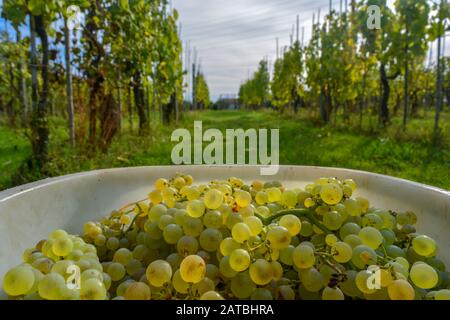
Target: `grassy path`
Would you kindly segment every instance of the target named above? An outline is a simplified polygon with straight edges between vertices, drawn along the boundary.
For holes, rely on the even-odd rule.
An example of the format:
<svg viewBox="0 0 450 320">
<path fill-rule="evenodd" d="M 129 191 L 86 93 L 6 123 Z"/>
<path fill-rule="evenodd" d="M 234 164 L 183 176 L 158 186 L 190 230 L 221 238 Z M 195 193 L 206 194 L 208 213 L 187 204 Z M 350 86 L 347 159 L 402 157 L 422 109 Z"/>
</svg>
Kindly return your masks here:
<svg viewBox="0 0 450 320">
<path fill-rule="evenodd" d="M 450 190 L 450 152 L 448 147 L 435 147 L 421 138 L 397 138 L 392 132 L 372 134 L 352 128 L 336 127 L 315 127 L 310 120 L 279 115 L 271 112 L 225 111 L 207 111 L 200 113 L 187 113 L 179 125 L 192 131 L 194 120 L 202 120 L 204 128 L 232 129 L 243 128 L 280 128 L 280 163 L 287 165 L 310 165 L 351 168 L 386 174 L 436 186 Z M 98 153 L 93 157 L 89 157 L 83 148 L 73 150 L 68 147 L 64 121 L 52 121 L 50 153 L 52 159 L 46 170 L 53 176 L 101 168 L 149 165 L 171 165 L 170 157 L 172 148 L 175 144 L 170 142 L 171 132 L 176 128 L 152 124 L 151 135 L 143 137 L 138 137 L 127 129 L 115 139 L 107 153 Z M 7 138 L 0 141 L 0 189 L 11 186 L 11 176 L 31 152 L 26 139 L 16 135 L 13 131 L 0 127 L 0 136 Z M 32 173 L 25 180 L 35 180 L 37 175 Z M 410 133 L 415 133 L 413 128 Z M 420 128 L 420 120 L 417 125 Z"/>
</svg>

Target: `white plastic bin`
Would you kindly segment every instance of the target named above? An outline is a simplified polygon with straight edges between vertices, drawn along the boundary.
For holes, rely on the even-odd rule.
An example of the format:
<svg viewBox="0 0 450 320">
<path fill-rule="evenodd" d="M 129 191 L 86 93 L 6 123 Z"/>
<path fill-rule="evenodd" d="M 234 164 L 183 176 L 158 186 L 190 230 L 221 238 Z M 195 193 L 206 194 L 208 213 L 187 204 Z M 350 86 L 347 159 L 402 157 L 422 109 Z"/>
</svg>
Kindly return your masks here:
<svg viewBox="0 0 450 320">
<path fill-rule="evenodd" d="M 369 198 L 371 206 L 401 211 L 410 210 L 418 215 L 418 231 L 434 238 L 439 245 L 439 256 L 450 267 L 450 192 L 437 188 L 405 180 L 372 173 L 345 169 L 298 166 L 281 166 L 277 176 L 260 177 L 259 166 L 156 166 L 101 170 L 75 174 L 44 180 L 4 191 L 0 193 L 0 289 L 1 280 L 8 269 L 20 263 L 23 251 L 45 237 L 54 229 L 61 228 L 75 234 L 81 232 L 83 223 L 90 220 L 98 219 L 125 204 L 145 198 L 152 189 L 153 182 L 160 177 L 170 177 L 178 172 L 191 174 L 197 183 L 235 176 L 251 181 L 257 178 L 263 180 L 281 180 L 287 187 L 302 186 L 320 177 L 354 178 L 358 186 L 356 194 Z"/>
</svg>

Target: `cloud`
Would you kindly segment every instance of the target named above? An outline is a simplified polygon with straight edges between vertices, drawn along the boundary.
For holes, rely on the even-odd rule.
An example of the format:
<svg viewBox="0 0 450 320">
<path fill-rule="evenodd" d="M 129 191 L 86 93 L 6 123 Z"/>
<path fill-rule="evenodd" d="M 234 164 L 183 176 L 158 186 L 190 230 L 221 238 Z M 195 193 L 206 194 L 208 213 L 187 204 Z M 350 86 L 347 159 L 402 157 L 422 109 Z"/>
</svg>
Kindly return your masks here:
<svg viewBox="0 0 450 320">
<path fill-rule="evenodd" d="M 206 75 L 210 88 L 212 97 L 216 98 L 221 94 L 237 93 L 241 82 L 254 72 L 260 60 L 265 57 L 274 62 L 276 55 L 276 38 L 279 38 L 280 46 L 289 45 L 292 28 L 296 21 L 296 15 L 300 14 L 300 26 L 305 27 L 305 42 L 309 37 L 311 30 L 312 14 L 321 7 L 322 13 L 328 9 L 328 0 L 304 0 L 300 1 L 288 0 L 243 0 L 235 1 L 213 0 L 174 0 L 173 5 L 179 12 L 182 25 L 182 37 L 185 42 L 190 41 L 191 48 L 195 47 L 201 60 L 201 68 Z"/>
</svg>

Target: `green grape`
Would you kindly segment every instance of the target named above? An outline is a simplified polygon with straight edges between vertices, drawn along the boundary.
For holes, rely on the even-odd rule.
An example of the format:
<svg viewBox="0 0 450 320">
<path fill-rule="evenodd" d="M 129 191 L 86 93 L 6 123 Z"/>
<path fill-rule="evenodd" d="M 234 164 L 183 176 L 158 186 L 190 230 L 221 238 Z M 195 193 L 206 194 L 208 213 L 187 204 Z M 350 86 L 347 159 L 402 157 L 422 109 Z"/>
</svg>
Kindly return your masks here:
<svg viewBox="0 0 450 320">
<path fill-rule="evenodd" d="M 54 240 L 58 238 L 64 237 L 68 237 L 68 233 L 65 231 L 60 229 L 56 229 L 58 230 L 55 230 L 50 233 L 48 238 Z"/>
<path fill-rule="evenodd" d="M 220 294 L 215 291 L 211 291 L 204 293 L 200 298 L 200 300 L 224 300 L 224 299 Z"/>
<path fill-rule="evenodd" d="M 242 246 L 241 245 L 230 237 L 223 239 L 220 244 L 220 251 L 223 256 L 229 256 L 233 250 L 238 249 Z"/>
<path fill-rule="evenodd" d="M 232 228 L 232 234 L 233 240 L 234 240 L 239 243 L 242 243 L 246 241 L 250 238 L 251 234 L 250 228 L 244 223 L 240 222 L 235 224 Z"/>
<path fill-rule="evenodd" d="M 184 220 L 187 215 L 187 211 L 183 209 L 178 209 L 174 214 L 173 216 L 174 220 L 175 223 L 179 225 L 183 225 L 185 220 Z"/>
<path fill-rule="evenodd" d="M 195 218 L 199 218 L 203 216 L 205 211 L 205 204 L 200 200 L 193 200 L 188 203 L 186 208 L 188 216 Z"/>
<path fill-rule="evenodd" d="M 226 218 L 225 223 L 227 227 L 227 228 L 231 230 L 234 226 L 234 225 L 238 223 L 243 222 L 243 218 L 239 213 L 233 212 L 226 216 Z"/>
<path fill-rule="evenodd" d="M 339 285 L 344 294 L 350 297 L 356 297 L 360 295 L 361 293 L 357 286 L 356 287 L 355 279 L 358 272 L 354 270 L 348 270 L 344 273 L 346 273 L 346 277 L 347 279 Z"/>
<path fill-rule="evenodd" d="M 283 277 L 284 271 L 282 265 L 277 261 L 273 260 L 271 263 L 272 268 L 273 272 L 273 280 L 279 280 Z"/>
<path fill-rule="evenodd" d="M 158 222 L 158 226 L 160 230 L 164 230 L 164 229 L 166 226 L 174 223 L 174 219 L 171 215 L 167 214 L 161 216 Z"/>
<path fill-rule="evenodd" d="M 404 278 L 408 278 L 409 274 L 408 269 L 405 269 L 402 264 L 398 263 L 393 260 L 391 261 L 390 261 L 384 266 L 387 268 L 391 268 L 397 273 L 403 275 Z"/>
<path fill-rule="evenodd" d="M 266 205 L 268 206 L 267 207 L 271 213 L 275 213 L 283 209 L 283 208 L 280 204 L 276 203 L 270 203 Z"/>
<path fill-rule="evenodd" d="M 437 300 L 450 300 L 450 290 L 448 289 L 444 289 L 437 291 L 434 296 L 434 299 Z"/>
<path fill-rule="evenodd" d="M 343 193 L 343 196 L 347 198 L 350 198 L 352 196 L 353 192 L 352 188 L 351 187 L 347 185 L 343 185 L 342 189 Z"/>
<path fill-rule="evenodd" d="M 164 228 L 163 233 L 163 237 L 166 242 L 170 244 L 176 244 L 178 241 L 183 235 L 183 231 L 181 227 L 179 225 L 175 224 L 169 224 Z"/>
<path fill-rule="evenodd" d="M 264 205 L 268 203 L 268 196 L 266 192 L 264 191 L 258 191 L 255 196 L 255 200 L 258 205 Z"/>
<path fill-rule="evenodd" d="M 333 234 L 330 234 L 326 235 L 325 239 L 325 243 L 329 246 L 331 246 L 337 242 L 338 242 L 339 239 Z"/>
<path fill-rule="evenodd" d="M 249 192 L 242 190 L 237 190 L 234 195 L 235 200 L 238 206 L 242 208 L 247 206 L 251 204 L 252 198 Z"/>
<path fill-rule="evenodd" d="M 284 207 L 289 208 L 295 208 L 295 207 L 297 204 L 297 199 L 298 201 L 297 195 L 294 191 L 290 190 L 286 190 L 288 191 L 283 192 L 281 196 L 281 203 Z"/>
<path fill-rule="evenodd" d="M 439 271 L 444 272 L 446 271 L 446 267 L 443 261 L 434 257 L 430 257 L 432 258 L 427 258 L 425 262 L 434 268 Z"/>
<path fill-rule="evenodd" d="M 70 260 L 61 260 L 54 263 L 50 271 L 50 272 L 54 273 L 58 273 L 64 277 L 67 278 L 68 276 L 67 269 L 72 265 L 74 265 L 74 262 Z"/>
<path fill-rule="evenodd" d="M 388 291 L 389 298 L 392 300 L 414 300 L 415 296 L 415 292 L 413 287 L 408 283 L 408 281 L 401 279 L 397 279 L 399 280 L 395 280 L 387 287 Z"/>
<path fill-rule="evenodd" d="M 305 237 L 310 237 L 313 233 L 313 225 L 307 220 L 302 220 L 302 226 L 300 232 L 300 236 Z"/>
<path fill-rule="evenodd" d="M 120 263 L 125 266 L 133 257 L 133 253 L 128 249 L 124 248 L 120 248 L 115 252 L 113 257 L 113 261 L 116 262 Z"/>
<path fill-rule="evenodd" d="M 353 247 L 352 261 L 351 259 L 352 263 L 358 268 L 362 270 L 365 266 L 375 264 L 377 260 L 377 254 L 372 248 L 365 245 L 360 245 L 354 248 Z"/>
<path fill-rule="evenodd" d="M 287 285 L 281 285 L 276 289 L 276 293 L 277 299 L 282 300 L 295 300 L 295 293 L 291 286 Z"/>
<path fill-rule="evenodd" d="M 182 279 L 179 268 L 178 270 L 176 270 L 172 279 L 172 284 L 175 290 L 179 293 L 183 294 L 187 294 L 190 287 L 190 284 L 187 282 Z"/>
<path fill-rule="evenodd" d="M 268 289 L 262 288 L 256 288 L 251 295 L 250 299 L 253 300 L 262 300 L 260 301 L 267 300 L 273 300 L 273 298 L 272 294 Z"/>
<path fill-rule="evenodd" d="M 375 213 L 381 217 L 383 221 L 383 228 L 390 229 L 394 229 L 397 223 L 396 222 L 396 218 L 386 211 L 376 211 Z"/>
<path fill-rule="evenodd" d="M 302 272 L 301 271 L 300 277 L 303 285 L 308 291 L 313 292 L 317 292 L 319 291 L 323 288 L 324 278 L 323 276 L 316 268 L 312 267 Z"/>
<path fill-rule="evenodd" d="M 224 199 L 224 196 L 221 191 L 220 191 L 216 189 L 212 189 L 208 191 L 207 191 L 204 197 L 204 203 L 206 207 L 206 208 L 214 210 L 219 208 L 222 204 Z"/>
<path fill-rule="evenodd" d="M 133 258 L 134 259 L 129 260 L 125 267 L 128 275 L 132 275 L 136 273 L 143 268 L 142 262 L 138 260 Z"/>
<path fill-rule="evenodd" d="M 259 218 L 255 216 L 244 217 L 243 222 L 250 228 L 250 232 L 251 236 L 256 236 L 260 234 L 263 228 L 263 224 Z"/>
<path fill-rule="evenodd" d="M 381 229 L 380 232 L 382 234 L 383 238 L 383 244 L 384 246 L 388 245 L 392 245 L 396 240 L 396 236 L 394 232 L 392 230 L 388 229 Z"/>
<path fill-rule="evenodd" d="M 380 230 L 381 229 L 383 228 L 384 222 L 382 218 L 378 215 L 373 213 L 370 213 L 363 216 L 361 221 L 363 227 L 373 227 Z"/>
<path fill-rule="evenodd" d="M 410 277 L 413 283 L 418 287 L 424 289 L 432 289 L 438 284 L 439 278 L 438 274 L 434 268 L 425 263 L 417 262 L 411 268 L 410 273 Z"/>
<path fill-rule="evenodd" d="M 348 244 L 353 248 L 362 244 L 362 242 L 358 235 L 353 234 L 349 234 L 351 235 L 347 235 L 344 239 L 344 242 Z"/>
<path fill-rule="evenodd" d="M 231 252 L 231 253 L 229 257 L 229 264 L 232 269 L 238 272 L 244 271 L 245 270 L 249 267 L 251 259 L 249 254 L 246 250 L 242 249 L 236 249 Z"/>
<path fill-rule="evenodd" d="M 347 222 L 341 227 L 339 231 L 339 235 L 341 239 L 345 239 L 347 236 L 351 234 L 358 235 L 361 229 L 361 228 L 358 224 L 350 222 Z"/>
<path fill-rule="evenodd" d="M 203 230 L 203 223 L 201 219 L 188 216 L 187 216 L 182 227 L 185 234 L 186 235 L 190 236 L 197 237 L 200 235 Z"/>
<path fill-rule="evenodd" d="M 66 287 L 66 283 L 64 277 L 57 273 L 49 273 L 42 278 L 39 282 L 38 287 L 38 292 L 41 297 L 48 300 L 59 300 Z"/>
<path fill-rule="evenodd" d="M 154 221 L 148 220 L 147 221 L 144 226 L 144 229 L 148 235 L 152 240 L 157 240 L 161 239 L 163 235 L 162 231 L 159 227 L 158 225 L 158 221 Z"/>
<path fill-rule="evenodd" d="M 341 226 L 343 222 L 341 215 L 336 211 L 330 211 L 326 213 L 325 213 L 323 217 L 323 222 L 324 226 L 331 230 L 338 230 Z"/>
<path fill-rule="evenodd" d="M 273 187 L 266 189 L 266 191 L 268 198 L 268 202 L 277 202 L 281 201 L 282 194 L 281 190 L 277 187 Z"/>
<path fill-rule="evenodd" d="M 238 274 L 234 277 L 231 279 L 231 283 L 230 288 L 234 296 L 240 299 L 248 299 L 252 294 L 256 287 L 252 280 L 247 272 L 243 272 Z"/>
<path fill-rule="evenodd" d="M 416 237 L 415 237 L 412 242 L 412 247 L 417 254 L 427 257 L 431 255 L 436 251 L 437 247 L 435 241 L 431 238 L 425 235 L 420 235 Z"/>
<path fill-rule="evenodd" d="M 36 260 L 32 263 L 32 267 L 33 267 L 41 272 L 45 274 L 48 274 L 53 266 L 53 260 L 52 260 L 49 258 L 41 258 Z"/>
<path fill-rule="evenodd" d="M 315 262 L 314 249 L 309 246 L 304 244 L 301 244 L 295 248 L 292 253 L 292 259 L 296 267 L 303 269 L 311 268 L 314 264 Z"/>
<path fill-rule="evenodd" d="M 397 257 L 393 259 L 393 261 L 400 264 L 405 270 L 409 270 L 409 262 L 403 257 Z"/>
<path fill-rule="evenodd" d="M 180 238 L 177 243 L 177 249 L 178 253 L 182 256 L 186 256 L 190 255 L 195 254 L 198 250 L 199 245 L 197 239 L 191 236 L 186 235 Z"/>
<path fill-rule="evenodd" d="M 327 287 L 323 290 L 322 295 L 322 300 L 344 300 L 344 295 L 343 293 L 338 287 L 334 288 Z"/>
<path fill-rule="evenodd" d="M 132 284 L 136 282 L 135 280 L 129 279 L 122 282 L 117 286 L 116 291 L 116 296 L 121 296 L 123 297 L 128 287 Z"/>
<path fill-rule="evenodd" d="M 103 281 L 103 277 L 102 272 L 94 269 L 89 269 L 82 272 L 81 275 L 80 279 L 82 283 L 87 280 L 93 278 Z"/>
<path fill-rule="evenodd" d="M 353 252 L 352 247 L 348 244 L 344 242 L 337 242 L 332 245 L 332 252 L 334 260 L 340 263 L 346 263 L 352 259 L 352 256 Z"/>
<path fill-rule="evenodd" d="M 295 236 L 300 233 L 302 227 L 302 223 L 298 217 L 294 215 L 289 214 L 281 217 L 280 222 L 279 220 L 279 225 L 286 228 L 289 232 L 291 236 Z"/>
<path fill-rule="evenodd" d="M 228 256 L 226 256 L 222 258 L 219 263 L 219 270 L 222 275 L 227 278 L 231 278 L 235 277 L 238 272 L 233 269 L 230 264 L 230 257 Z"/>
<path fill-rule="evenodd" d="M 170 265 L 173 271 L 179 269 L 179 267 L 184 257 L 177 253 L 172 253 L 168 256 L 167 256 L 166 260 Z"/>
<path fill-rule="evenodd" d="M 122 279 L 125 275 L 126 274 L 126 270 L 124 266 L 122 264 L 115 262 L 113 262 L 108 266 L 107 271 L 108 275 L 110 276 L 113 281 L 118 281 Z"/>
<path fill-rule="evenodd" d="M 223 224 L 223 219 L 222 214 L 220 211 L 216 210 L 212 211 L 209 211 L 204 215 L 203 220 L 204 225 L 208 228 L 220 228 Z"/>
<path fill-rule="evenodd" d="M 321 186 L 320 191 L 320 196 L 323 201 L 327 204 L 330 205 L 334 205 L 338 203 L 342 200 L 343 194 L 342 188 L 337 184 L 335 183 L 328 183 L 326 184 Z"/>
<path fill-rule="evenodd" d="M 343 185 L 346 185 L 350 187 L 354 193 L 354 190 L 355 192 L 357 186 L 353 179 L 346 179 L 343 181 Z"/>
<path fill-rule="evenodd" d="M 204 260 L 200 256 L 196 255 L 191 255 L 184 258 L 180 266 L 180 272 L 181 276 L 185 282 L 192 283 L 196 283 L 201 281 L 205 277 L 206 271 L 206 265 Z"/>
<path fill-rule="evenodd" d="M 253 282 L 258 285 L 265 285 L 272 281 L 273 277 L 273 271 L 272 267 L 270 263 L 263 259 L 258 259 L 250 265 L 249 272 L 250 277 Z"/>
<path fill-rule="evenodd" d="M 395 245 L 389 245 L 385 248 L 388 256 L 394 258 L 401 256 L 402 257 L 406 257 L 406 255 L 404 251 L 399 247 Z M 414 252 L 412 249 L 410 250 Z"/>
<path fill-rule="evenodd" d="M 367 270 L 361 270 L 361 271 L 357 273 L 355 280 L 356 285 L 358 289 L 362 292 L 367 294 L 371 294 L 375 292 L 377 290 L 374 288 L 372 288 L 368 286 L 370 279 L 368 279 L 372 276 L 372 272 L 371 272 Z"/>
<path fill-rule="evenodd" d="M 218 267 L 214 264 L 209 263 L 209 264 L 206 265 L 206 272 L 205 276 L 210 279 L 214 281 L 215 285 L 216 285 L 220 282 L 219 275 L 220 272 Z"/>
<path fill-rule="evenodd" d="M 98 247 L 105 246 L 106 244 L 106 242 L 107 238 L 102 234 L 100 234 L 96 236 L 94 240 L 94 244 Z"/>
<path fill-rule="evenodd" d="M 166 283 L 170 282 L 172 275 L 172 269 L 170 265 L 167 261 L 161 260 L 156 260 L 149 264 L 146 270 L 146 277 L 148 281 L 152 286 L 157 287 L 162 287 Z"/>
<path fill-rule="evenodd" d="M 293 259 L 292 255 L 295 248 L 293 245 L 289 245 L 288 247 L 280 251 L 280 261 L 286 265 L 291 266 L 293 265 Z"/>
<path fill-rule="evenodd" d="M 150 210 L 149 209 L 148 217 L 151 222 L 155 222 L 159 221 L 160 217 L 166 214 L 167 213 L 167 209 L 164 205 L 160 204 L 159 204 L 152 206 Z"/>
<path fill-rule="evenodd" d="M 214 291 L 215 290 L 215 286 L 214 282 L 210 279 L 206 277 L 200 281 L 192 285 L 192 287 L 191 292 L 192 292 L 197 296 L 201 296 L 205 293 L 207 292 Z"/>
<path fill-rule="evenodd" d="M 221 232 L 216 229 L 212 228 L 207 228 L 200 234 L 199 239 L 199 243 L 201 247 L 205 250 L 209 252 L 213 252 L 217 250 L 219 247 L 222 240 L 222 236 Z"/>
<path fill-rule="evenodd" d="M 356 200 L 357 202 L 360 206 L 363 213 L 366 213 L 368 211 L 369 207 L 369 201 L 365 198 L 361 197 L 357 197 Z"/>
<path fill-rule="evenodd" d="M 105 272 L 102 272 L 102 280 L 107 291 L 108 290 L 109 290 L 111 286 L 112 280 L 110 276 Z"/>
<path fill-rule="evenodd" d="M 280 250 L 287 248 L 291 241 L 291 236 L 289 232 L 285 227 L 280 226 L 276 226 L 272 228 L 267 232 L 266 238 L 270 243 L 270 245 L 273 249 Z"/>
<path fill-rule="evenodd" d="M 13 296 L 17 296 L 25 294 L 31 290 L 34 284 L 35 280 L 35 275 L 32 268 L 27 266 L 18 266 L 9 270 L 5 275 L 3 281 L 3 289 L 8 295 Z"/>
<path fill-rule="evenodd" d="M 348 199 L 343 202 L 347 212 L 350 216 L 355 216 L 353 217 L 360 216 L 362 212 L 362 210 L 361 205 L 355 200 L 351 199 Z"/>
<path fill-rule="evenodd" d="M 134 282 L 129 285 L 125 291 L 124 296 L 125 300 L 150 300 L 151 298 L 151 291 L 150 287 L 146 284 L 141 282 Z"/>
<path fill-rule="evenodd" d="M 363 244 L 368 246 L 372 248 L 372 249 L 376 249 L 380 246 L 383 241 L 383 237 L 381 233 L 376 229 L 372 227 L 364 227 L 359 233 L 358 235 L 360 238 Z"/>
<path fill-rule="evenodd" d="M 61 236 L 53 240 L 52 251 L 56 256 L 58 256 L 63 257 L 68 255 L 73 249 L 73 242 L 66 236 Z"/>
<path fill-rule="evenodd" d="M 80 294 L 80 298 L 83 300 L 105 300 L 107 295 L 106 294 L 106 289 L 102 281 L 96 278 L 90 278 L 85 281 L 81 283 Z"/>
<path fill-rule="evenodd" d="M 266 206 L 260 206 L 256 208 L 256 212 L 263 217 L 268 217 L 271 213 L 270 209 Z"/>
</svg>

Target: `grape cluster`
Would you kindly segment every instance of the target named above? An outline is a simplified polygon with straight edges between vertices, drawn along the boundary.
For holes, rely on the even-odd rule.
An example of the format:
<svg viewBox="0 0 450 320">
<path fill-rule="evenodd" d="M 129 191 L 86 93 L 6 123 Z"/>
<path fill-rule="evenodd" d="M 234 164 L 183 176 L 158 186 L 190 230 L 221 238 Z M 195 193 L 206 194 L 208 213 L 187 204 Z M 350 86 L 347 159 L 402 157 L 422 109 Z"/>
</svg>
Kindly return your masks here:
<svg viewBox="0 0 450 320">
<path fill-rule="evenodd" d="M 62 230 L 56 230 L 34 247 L 26 250 L 23 255 L 23 263 L 9 270 L 3 278 L 3 289 L 11 299 L 47 299 L 124 300 L 175 299 L 192 300 L 243 299 L 262 300 L 283 299 L 288 300 L 299 299 L 306 300 L 383 299 L 402 300 L 425 299 L 450 300 L 450 278 L 443 262 L 436 257 L 438 250 L 434 239 L 416 232 L 417 216 L 412 212 L 395 212 L 371 207 L 367 199 L 353 196 L 357 185 L 352 179 L 321 178 L 301 189 L 297 188 L 287 190 L 279 181 L 267 182 L 255 181 L 249 185 L 239 178 L 232 177 L 225 181 L 215 180 L 207 184 L 194 185 L 191 175 L 178 174 L 169 180 L 159 178 L 146 199 L 127 205 L 105 217 L 99 222 L 86 222 L 81 236 L 70 235 Z"/>
</svg>

